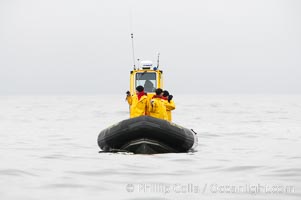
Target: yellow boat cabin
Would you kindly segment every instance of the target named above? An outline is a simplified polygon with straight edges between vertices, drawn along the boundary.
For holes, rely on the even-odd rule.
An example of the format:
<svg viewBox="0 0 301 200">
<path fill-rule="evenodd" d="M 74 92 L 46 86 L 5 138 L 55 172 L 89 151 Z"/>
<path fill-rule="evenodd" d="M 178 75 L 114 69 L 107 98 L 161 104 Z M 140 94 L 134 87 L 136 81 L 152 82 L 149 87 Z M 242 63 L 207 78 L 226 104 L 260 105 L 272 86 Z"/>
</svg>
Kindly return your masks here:
<svg viewBox="0 0 301 200">
<path fill-rule="evenodd" d="M 141 64 L 141 68 L 135 69 L 131 71 L 130 72 L 130 92 L 131 94 L 135 94 L 136 90 L 135 88 L 140 85 L 144 87 L 144 91 L 149 94 L 155 94 L 155 90 L 158 88 L 163 88 L 163 71 L 158 69 L 158 67 L 153 67 L 152 62 L 150 61 L 141 61 L 140 66 Z"/>
</svg>

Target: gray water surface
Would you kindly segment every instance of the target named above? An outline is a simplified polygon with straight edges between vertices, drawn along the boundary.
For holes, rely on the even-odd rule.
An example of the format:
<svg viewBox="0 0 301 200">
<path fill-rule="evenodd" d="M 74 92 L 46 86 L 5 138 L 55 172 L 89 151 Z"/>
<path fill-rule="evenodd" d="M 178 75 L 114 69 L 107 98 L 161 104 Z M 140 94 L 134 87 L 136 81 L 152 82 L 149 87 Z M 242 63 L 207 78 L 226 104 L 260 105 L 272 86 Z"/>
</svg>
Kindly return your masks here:
<svg viewBox="0 0 301 200">
<path fill-rule="evenodd" d="M 173 95 L 177 107 L 173 114 L 174 122 L 185 127 L 194 129 L 198 134 L 199 145 L 196 153 L 145 155 L 98 153 L 97 136 L 101 130 L 128 117 L 128 106 L 123 96 L 113 95 L 101 96 L 0 96 L 0 200 L 17 199 L 28 200 L 41 199 L 45 200 L 62 199 L 78 200 L 83 199 L 123 199 L 127 200 L 150 199 L 192 200 L 201 199 L 301 199 L 301 96 L 254 96 L 250 95 L 234 96 L 221 96 Z"/>
</svg>

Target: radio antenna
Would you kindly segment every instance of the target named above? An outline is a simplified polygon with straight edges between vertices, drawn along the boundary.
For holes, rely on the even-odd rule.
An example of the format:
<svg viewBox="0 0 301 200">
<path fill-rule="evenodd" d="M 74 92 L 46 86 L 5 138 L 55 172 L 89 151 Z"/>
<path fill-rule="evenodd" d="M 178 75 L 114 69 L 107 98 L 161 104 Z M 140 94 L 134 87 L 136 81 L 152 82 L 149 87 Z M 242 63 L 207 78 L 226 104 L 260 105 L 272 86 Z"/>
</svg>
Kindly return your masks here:
<svg viewBox="0 0 301 200">
<path fill-rule="evenodd" d="M 136 61 L 135 57 L 134 44 L 134 36 L 133 31 L 134 33 L 133 28 L 133 21 L 132 10 L 130 10 L 130 29 L 131 33 L 132 47 L 132 52 L 133 66 L 134 70 L 136 70 L 136 66 L 135 59 Z"/>
<path fill-rule="evenodd" d="M 139 58 L 137 59 L 138 63 L 138 71 L 140 68 L 140 59 Z"/>
<path fill-rule="evenodd" d="M 160 54 L 161 53 L 157 52 L 157 70 L 159 67 L 159 58 Z"/>
<path fill-rule="evenodd" d="M 132 52 L 133 60 L 133 64 L 134 70 L 136 70 L 135 59 L 134 46 L 134 38 L 133 33 L 131 33 L 132 47 Z"/>
</svg>

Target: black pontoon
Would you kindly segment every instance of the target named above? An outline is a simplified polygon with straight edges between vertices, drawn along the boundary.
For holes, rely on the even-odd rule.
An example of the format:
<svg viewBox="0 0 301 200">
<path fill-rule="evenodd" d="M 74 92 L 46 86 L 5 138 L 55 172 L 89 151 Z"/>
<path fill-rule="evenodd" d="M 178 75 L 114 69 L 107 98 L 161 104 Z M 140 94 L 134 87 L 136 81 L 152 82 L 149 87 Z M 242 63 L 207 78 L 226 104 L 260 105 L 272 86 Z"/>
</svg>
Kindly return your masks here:
<svg viewBox="0 0 301 200">
<path fill-rule="evenodd" d="M 167 121 L 147 116 L 140 116 L 142 117 L 133 118 L 124 120 L 116 124 L 101 131 L 98 137 L 98 144 L 101 149 L 105 152 L 130 152 L 138 154 L 146 154 L 169 153 L 175 153 L 192 151 L 197 143 L 197 139 L 196 134 L 193 130 L 188 129 Z"/>
</svg>

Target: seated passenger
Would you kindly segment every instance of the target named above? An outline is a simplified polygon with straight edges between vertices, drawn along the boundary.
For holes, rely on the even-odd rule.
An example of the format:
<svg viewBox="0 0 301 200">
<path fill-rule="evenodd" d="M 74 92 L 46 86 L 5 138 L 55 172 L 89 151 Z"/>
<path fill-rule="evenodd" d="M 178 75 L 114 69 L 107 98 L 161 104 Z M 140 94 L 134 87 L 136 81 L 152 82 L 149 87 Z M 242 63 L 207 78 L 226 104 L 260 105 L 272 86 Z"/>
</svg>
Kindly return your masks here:
<svg viewBox="0 0 301 200">
<path fill-rule="evenodd" d="M 171 111 L 175 109 L 175 104 L 173 100 L 172 101 L 173 96 L 169 94 L 170 93 L 166 90 L 164 90 L 163 93 L 163 99 L 166 101 L 164 101 L 165 103 L 167 115 L 167 120 L 171 122 L 172 120 L 172 118 Z"/>
<path fill-rule="evenodd" d="M 163 90 L 159 88 L 155 90 L 155 94 L 150 101 L 149 108 L 149 115 L 152 117 L 158 118 L 160 119 L 167 120 L 167 116 L 166 109 L 164 102 L 163 98 L 162 100 Z"/>
<path fill-rule="evenodd" d="M 147 100 L 147 96 L 145 92 L 144 94 L 144 87 L 142 86 L 137 86 L 136 89 L 136 94 L 131 96 L 129 92 L 127 92 L 127 96 L 126 98 L 130 107 L 130 118 L 138 117 L 141 116 L 146 115 L 147 107 L 148 104 Z"/>
<path fill-rule="evenodd" d="M 150 80 L 146 80 L 144 84 L 144 88 L 146 92 L 155 92 L 155 88 L 153 84 Z"/>
</svg>

